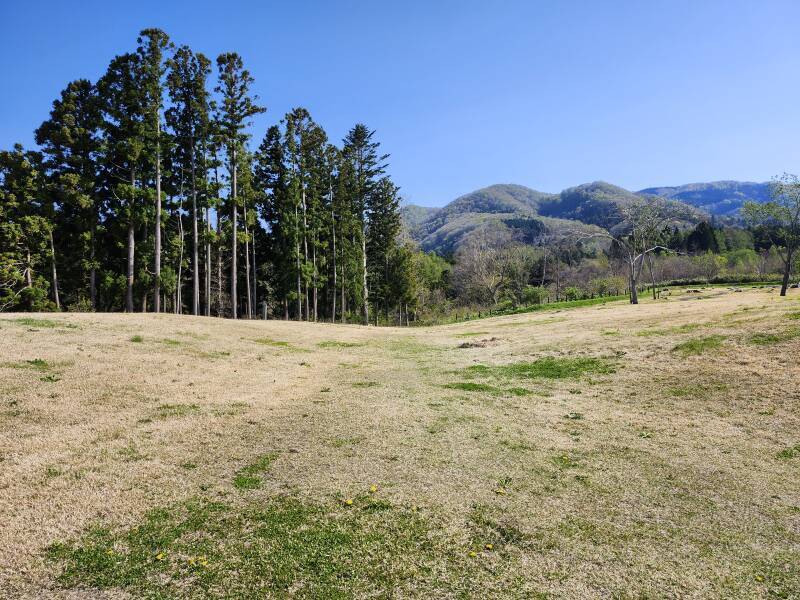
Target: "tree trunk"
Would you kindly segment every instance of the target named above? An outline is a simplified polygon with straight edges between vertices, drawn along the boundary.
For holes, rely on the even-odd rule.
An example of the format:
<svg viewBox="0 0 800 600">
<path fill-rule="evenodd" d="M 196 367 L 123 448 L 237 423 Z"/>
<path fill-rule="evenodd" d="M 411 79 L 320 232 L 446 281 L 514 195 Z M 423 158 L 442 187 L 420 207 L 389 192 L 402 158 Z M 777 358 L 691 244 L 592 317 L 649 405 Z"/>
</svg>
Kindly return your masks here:
<svg viewBox="0 0 800 600">
<path fill-rule="evenodd" d="M 95 257 L 96 235 L 96 229 L 97 215 L 94 214 L 91 228 L 90 239 L 90 259 L 91 263 L 90 274 L 90 304 L 92 311 L 96 310 L 96 274 Z M 93 210 L 96 214 L 96 211 L 93 203 Z"/>
<path fill-rule="evenodd" d="M 253 234 L 251 242 L 252 254 L 252 284 L 253 306 L 255 313 L 258 312 L 257 279 L 256 257 L 255 238 L 255 230 L 253 230 Z M 266 321 L 266 314 L 264 318 Z M 257 218 L 257 212 L 256 214 L 256 220 Z"/>
<path fill-rule="evenodd" d="M 337 283 L 336 245 L 336 232 L 335 215 L 333 209 L 332 198 L 331 201 L 332 236 L 332 247 L 333 269 L 333 288 L 332 303 L 331 322 L 335 324 L 336 316 Z"/>
<path fill-rule="evenodd" d="M 308 250 L 307 227 L 307 216 L 306 195 L 305 188 L 303 188 L 302 193 L 303 232 L 303 242 L 304 258 L 303 267 L 306 268 L 308 261 Z M 310 320 L 311 317 L 309 303 L 308 285 L 307 281 L 304 281 L 305 285 L 305 310 L 306 320 Z"/>
<path fill-rule="evenodd" d="M 199 314 L 200 292 L 199 265 L 198 238 L 198 220 L 197 197 L 196 173 L 194 139 L 192 136 L 191 143 L 191 157 L 192 201 L 192 223 L 193 245 L 193 255 L 192 259 L 193 283 L 192 314 L 196 316 Z"/>
<path fill-rule="evenodd" d="M 217 289 L 217 316 L 222 316 L 223 296 L 222 288 L 223 282 L 222 255 L 222 250 L 221 243 L 217 242 L 217 274 L 218 278 Z M 217 239 L 221 241 L 221 221 L 218 209 L 215 211 L 217 222 Z"/>
<path fill-rule="evenodd" d="M 636 279 L 635 274 L 635 262 L 633 263 L 629 263 L 629 276 L 630 298 L 630 304 L 638 304 L 638 295 Z"/>
<path fill-rule="evenodd" d="M 175 314 L 182 314 L 182 266 L 184 250 L 184 240 L 185 236 L 184 231 L 181 212 L 182 206 L 178 210 L 179 231 L 180 247 L 177 274 L 175 304 Z"/>
<path fill-rule="evenodd" d="M 135 228 L 134 221 L 135 199 L 135 169 L 131 169 L 131 178 L 132 196 L 130 202 L 130 211 L 128 227 L 127 256 L 127 271 L 126 294 L 126 311 L 132 313 L 134 309 L 133 296 L 135 257 Z"/>
<path fill-rule="evenodd" d="M 364 325 L 369 325 L 369 297 L 367 277 L 367 264 L 366 241 L 366 223 L 362 220 L 361 250 L 362 256 L 362 276 L 363 298 L 363 321 Z"/>
<path fill-rule="evenodd" d="M 318 281 L 317 272 L 316 249 L 316 242 L 312 246 L 312 253 L 313 275 L 313 320 L 315 323 L 318 319 Z"/>
<path fill-rule="evenodd" d="M 232 229 L 231 250 L 232 254 L 231 259 L 231 315 L 233 319 L 237 319 L 237 278 L 238 274 L 237 263 L 237 253 L 238 213 L 236 205 L 237 201 L 237 175 L 236 148 L 234 147 L 232 151 Z"/>
<path fill-rule="evenodd" d="M 247 213 L 246 202 L 243 208 L 244 231 L 245 235 L 245 262 L 246 272 L 247 318 L 249 319 L 253 319 L 252 295 L 250 275 L 250 259 L 249 236 L 249 230 L 247 222 Z"/>
<path fill-rule="evenodd" d="M 651 279 L 653 301 L 657 299 L 656 284 L 653 266 L 652 256 L 649 254 L 646 255 L 647 260 L 648 268 Z"/>
<path fill-rule="evenodd" d="M 789 283 L 790 279 L 792 263 L 793 253 L 788 250 L 787 254 L 781 287 L 780 296 L 786 296 Z"/>
<path fill-rule="evenodd" d="M 299 236 L 297 230 L 297 226 L 299 222 L 299 216 L 296 204 L 295 207 L 295 244 L 296 264 L 297 308 L 297 320 L 301 322 L 302 318 L 301 273 L 300 258 Z"/>
<path fill-rule="evenodd" d="M 160 154 L 160 118 L 157 127 L 156 156 L 156 171 L 155 175 L 156 191 L 155 235 L 154 250 L 154 312 L 160 313 L 160 284 L 161 262 L 161 177 Z"/>
<path fill-rule="evenodd" d="M 205 316 L 211 316 L 211 250 L 210 235 L 211 231 L 210 218 L 210 212 L 207 206 L 205 210 L 206 231 L 205 250 Z"/>
<path fill-rule="evenodd" d="M 52 280 L 53 284 L 54 300 L 57 309 L 61 310 L 59 295 L 58 280 L 57 276 L 56 259 L 52 229 L 49 232 L 49 237 L 51 256 Z"/>
</svg>

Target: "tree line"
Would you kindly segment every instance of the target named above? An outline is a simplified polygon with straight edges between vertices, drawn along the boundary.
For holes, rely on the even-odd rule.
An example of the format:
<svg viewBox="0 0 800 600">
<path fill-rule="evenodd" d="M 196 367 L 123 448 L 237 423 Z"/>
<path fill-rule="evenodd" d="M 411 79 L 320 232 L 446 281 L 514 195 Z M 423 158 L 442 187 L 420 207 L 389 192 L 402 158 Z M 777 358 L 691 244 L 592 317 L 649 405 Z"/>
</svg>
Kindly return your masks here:
<svg viewBox="0 0 800 600">
<path fill-rule="evenodd" d="M 69 83 L 53 103 L 49 118 L 35 131 L 36 151 L 19 146 L 0 152 L 0 310 L 46 310 L 51 309 L 149 311 L 240 317 L 270 316 L 303 320 L 355 320 L 365 323 L 390 313 L 407 322 L 408 306 L 415 297 L 414 281 L 415 249 L 400 240 L 399 189 L 386 174 L 388 154 L 383 153 L 373 131 L 361 123 L 354 125 L 337 147 L 305 108 L 294 108 L 277 124 L 269 127 L 259 145 L 252 150 L 249 130 L 254 116 L 267 110 L 252 91 L 254 80 L 237 53 L 222 53 L 215 62 L 185 45 L 176 47 L 163 30 L 142 30 L 133 51 L 114 57 L 96 83 L 82 78 Z"/>
</svg>

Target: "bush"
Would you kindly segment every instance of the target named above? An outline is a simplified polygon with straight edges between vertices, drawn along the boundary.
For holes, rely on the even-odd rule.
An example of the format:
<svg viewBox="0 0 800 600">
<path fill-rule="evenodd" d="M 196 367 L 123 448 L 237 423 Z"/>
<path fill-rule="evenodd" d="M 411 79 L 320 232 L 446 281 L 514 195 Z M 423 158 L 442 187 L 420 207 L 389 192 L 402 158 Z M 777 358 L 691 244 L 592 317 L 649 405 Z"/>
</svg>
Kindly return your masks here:
<svg viewBox="0 0 800 600">
<path fill-rule="evenodd" d="M 578 300 L 582 298 L 582 292 L 578 287 L 572 286 L 564 289 L 563 293 L 564 295 L 564 300 L 569 301 L 573 301 Z"/>
<path fill-rule="evenodd" d="M 529 285 L 524 288 L 522 296 L 523 296 L 523 303 L 527 305 L 541 304 L 548 298 L 548 293 L 546 289 L 542 287 Z"/>
<path fill-rule="evenodd" d="M 94 312 L 89 299 L 82 297 L 76 301 L 68 306 L 68 312 L 76 312 L 80 313 L 89 312 Z"/>
</svg>

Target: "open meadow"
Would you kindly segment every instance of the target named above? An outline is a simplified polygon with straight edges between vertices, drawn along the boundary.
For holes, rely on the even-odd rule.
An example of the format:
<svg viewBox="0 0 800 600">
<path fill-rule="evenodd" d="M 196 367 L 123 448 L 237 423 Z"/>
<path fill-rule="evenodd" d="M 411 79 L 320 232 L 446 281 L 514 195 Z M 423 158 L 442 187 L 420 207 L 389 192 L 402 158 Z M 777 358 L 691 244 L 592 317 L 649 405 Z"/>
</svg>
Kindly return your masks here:
<svg viewBox="0 0 800 600">
<path fill-rule="evenodd" d="M 275 321 L 239 321 L 160 314 L 2 314 L 0 324 L 0 597 L 107 598 L 292 597 L 799 598 L 800 586 L 800 297 L 794 289 L 783 299 L 772 289 L 707 288 L 698 294 L 677 290 L 668 298 L 632 306 L 626 302 L 501 317 L 427 328 L 384 328 Z"/>
</svg>

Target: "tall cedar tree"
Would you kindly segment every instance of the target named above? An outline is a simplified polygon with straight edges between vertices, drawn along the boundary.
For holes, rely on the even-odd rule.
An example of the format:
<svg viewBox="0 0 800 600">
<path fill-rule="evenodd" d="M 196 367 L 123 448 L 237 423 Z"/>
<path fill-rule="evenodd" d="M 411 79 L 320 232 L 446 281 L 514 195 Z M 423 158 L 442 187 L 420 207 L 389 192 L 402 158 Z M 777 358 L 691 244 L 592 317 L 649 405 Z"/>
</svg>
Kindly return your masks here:
<svg viewBox="0 0 800 600">
<path fill-rule="evenodd" d="M 218 107 L 216 116 L 218 131 L 221 142 L 226 148 L 231 181 L 230 195 L 231 227 L 231 317 L 236 319 L 238 315 L 237 307 L 238 303 L 237 286 L 238 273 L 237 262 L 238 240 L 237 153 L 241 152 L 249 137 L 245 130 L 250 123 L 250 117 L 263 112 L 267 109 L 256 104 L 257 96 L 250 96 L 250 87 L 254 81 L 249 72 L 243 68 L 243 61 L 237 53 L 223 53 L 217 59 L 219 82 L 215 91 L 221 95 L 221 102 Z"/>
<path fill-rule="evenodd" d="M 362 321 L 365 325 L 369 323 L 369 299 L 367 241 L 370 209 L 380 177 L 385 172 L 387 155 L 378 155 L 379 142 L 373 141 L 374 131 L 369 130 L 364 124 L 357 124 L 349 132 L 343 142 L 343 159 L 350 164 L 350 182 L 349 189 L 352 205 L 358 216 L 360 226 L 359 239 L 361 246 L 361 290 Z"/>
<path fill-rule="evenodd" d="M 139 59 L 141 89 L 143 100 L 146 140 L 154 167 L 155 191 L 154 269 L 153 279 L 154 289 L 154 311 L 160 313 L 162 204 L 162 192 L 161 153 L 162 147 L 161 114 L 163 106 L 165 64 L 164 53 L 171 46 L 167 34 L 159 29 L 144 29 L 137 38 Z"/>
<path fill-rule="evenodd" d="M 188 46 L 181 46 L 168 61 L 167 85 L 172 106 L 166 111 L 166 120 L 174 133 L 176 142 L 175 160 L 177 168 L 189 173 L 192 213 L 192 315 L 199 315 L 200 306 L 199 213 L 198 194 L 206 188 L 205 181 L 206 171 L 198 166 L 198 157 L 204 157 L 210 134 L 209 111 L 209 94 L 206 88 L 206 82 L 210 72 L 210 61 L 201 53 L 194 54 Z"/>
<path fill-rule="evenodd" d="M 57 224 L 60 234 L 53 249 L 54 261 L 56 244 L 61 258 L 62 280 L 67 282 L 66 295 L 68 302 L 73 303 L 88 297 L 92 310 L 96 309 L 97 283 L 97 234 L 101 211 L 98 160 L 102 147 L 100 136 L 102 121 L 99 99 L 95 88 L 90 81 L 83 79 L 69 83 L 54 102 L 49 118 L 36 130 L 36 141 L 44 155 L 44 165 L 48 178 L 48 193 L 59 206 Z M 54 284 L 54 296 L 58 296 L 59 288 Z"/>
<path fill-rule="evenodd" d="M 135 271 L 135 234 L 137 226 L 144 222 L 144 208 L 141 204 L 142 192 L 136 187 L 145 143 L 144 99 L 139 78 L 139 59 L 137 55 L 128 53 L 114 58 L 98 84 L 98 89 L 104 116 L 103 131 L 105 150 L 103 158 L 106 184 L 113 199 L 112 210 L 118 220 L 123 222 L 127 231 L 126 285 L 124 306 L 127 312 L 133 312 L 134 275 Z"/>
</svg>

